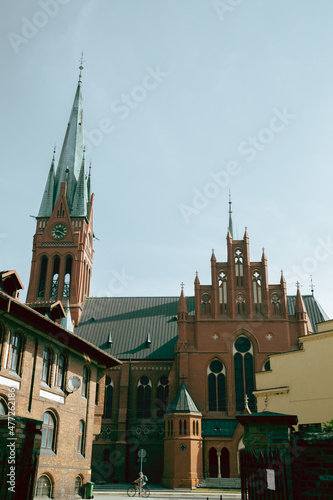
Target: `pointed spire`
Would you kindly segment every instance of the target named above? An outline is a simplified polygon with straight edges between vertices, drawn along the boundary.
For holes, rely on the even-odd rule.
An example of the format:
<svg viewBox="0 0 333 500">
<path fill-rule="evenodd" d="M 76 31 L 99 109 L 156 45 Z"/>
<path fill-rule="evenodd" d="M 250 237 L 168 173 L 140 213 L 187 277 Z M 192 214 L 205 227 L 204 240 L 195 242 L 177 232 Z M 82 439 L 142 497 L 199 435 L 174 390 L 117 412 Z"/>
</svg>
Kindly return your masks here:
<svg viewBox="0 0 333 500">
<path fill-rule="evenodd" d="M 53 156 L 49 173 L 45 187 L 43 196 L 38 215 L 38 217 L 50 217 L 52 213 L 54 206 L 54 197 L 55 175 L 55 152 L 56 150 L 54 146 Z"/>
<path fill-rule="evenodd" d="M 281 270 L 281 275 L 280 284 L 282 285 L 286 285 L 286 281 L 283 273 L 283 270 Z"/>
<path fill-rule="evenodd" d="M 177 315 L 182 314 L 188 314 L 188 312 L 185 295 L 184 294 L 184 288 L 183 290 L 184 285 L 183 282 L 181 285 L 181 293 L 178 306 Z"/>
<path fill-rule="evenodd" d="M 166 414 L 181 413 L 194 413 L 201 414 L 197 407 L 189 393 L 187 387 L 183 381 L 182 384 L 176 396 L 172 402 L 167 410 Z"/>
<path fill-rule="evenodd" d="M 85 217 L 88 215 L 87 211 L 88 203 L 87 180 L 85 174 L 85 167 L 84 156 L 83 158 L 79 178 L 76 187 L 72 205 L 71 216 L 76 217 Z"/>
<path fill-rule="evenodd" d="M 300 283 L 298 282 L 296 283 L 297 289 L 296 299 L 295 310 L 296 316 L 299 315 L 301 319 L 304 319 L 303 314 L 306 313 L 306 309 L 305 306 L 300 290 Z"/>
<path fill-rule="evenodd" d="M 233 229 L 232 214 L 232 210 L 231 193 L 229 189 L 229 218 L 228 233 L 229 231 L 232 239 L 233 237 Z"/>
<path fill-rule="evenodd" d="M 200 282 L 198 276 L 198 271 L 196 271 L 196 275 L 194 283 L 196 285 L 200 285 Z"/>
<path fill-rule="evenodd" d="M 211 262 L 216 262 L 216 257 L 214 251 L 214 249 L 212 249 Z"/>
<path fill-rule="evenodd" d="M 83 50 L 81 56 L 80 60 L 80 64 L 79 68 L 80 70 L 78 83 L 82 83 L 82 70 L 84 69 L 83 64 L 84 60 L 83 59 Z"/>
<path fill-rule="evenodd" d="M 66 316 L 65 317 L 61 319 L 61 323 L 60 324 L 61 326 L 69 331 L 73 332 L 73 324 L 71 316 L 69 304 L 69 300 L 67 300 L 67 303 L 65 309 Z"/>
<path fill-rule="evenodd" d="M 245 230 L 243 238 L 245 240 L 243 241 L 248 240 L 249 240 L 249 236 L 247 231 L 247 227 L 245 227 Z"/>
<path fill-rule="evenodd" d="M 262 251 L 262 262 L 263 264 L 267 264 L 267 258 L 265 254 L 265 249 L 263 246 Z"/>
<path fill-rule="evenodd" d="M 54 203 L 56 203 L 60 193 L 61 182 L 67 182 L 67 200 L 69 209 L 71 210 L 76 186 L 80 173 L 83 159 L 84 141 L 83 123 L 82 119 L 83 113 L 81 87 L 81 78 L 79 78 L 78 84 L 72 108 L 65 136 L 56 173 L 56 190 Z"/>
</svg>

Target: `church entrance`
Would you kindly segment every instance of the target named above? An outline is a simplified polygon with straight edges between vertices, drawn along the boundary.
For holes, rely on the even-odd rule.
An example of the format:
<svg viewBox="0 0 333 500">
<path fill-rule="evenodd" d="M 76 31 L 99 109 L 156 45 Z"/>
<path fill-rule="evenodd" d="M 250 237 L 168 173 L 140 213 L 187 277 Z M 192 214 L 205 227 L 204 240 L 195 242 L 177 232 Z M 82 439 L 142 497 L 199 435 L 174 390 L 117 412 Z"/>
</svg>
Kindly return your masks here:
<svg viewBox="0 0 333 500">
<path fill-rule="evenodd" d="M 218 477 L 218 467 L 217 452 L 215 448 L 213 446 L 209 451 L 209 476 L 212 477 Z"/>
<path fill-rule="evenodd" d="M 229 451 L 228 449 L 224 447 L 221 451 L 221 477 L 224 478 L 228 478 L 230 475 L 230 468 Z"/>
</svg>

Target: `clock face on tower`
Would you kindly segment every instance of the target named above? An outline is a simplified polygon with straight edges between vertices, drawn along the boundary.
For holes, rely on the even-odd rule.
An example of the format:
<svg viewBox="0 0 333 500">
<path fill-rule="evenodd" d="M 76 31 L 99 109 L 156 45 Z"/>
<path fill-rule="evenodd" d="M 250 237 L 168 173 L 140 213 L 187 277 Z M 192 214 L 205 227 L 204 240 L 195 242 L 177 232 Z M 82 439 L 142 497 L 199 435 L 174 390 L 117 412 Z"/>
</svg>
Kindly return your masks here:
<svg viewBox="0 0 333 500">
<path fill-rule="evenodd" d="M 56 224 L 52 229 L 52 235 L 54 239 L 62 239 L 66 236 L 67 230 L 66 226 L 62 224 Z"/>
</svg>

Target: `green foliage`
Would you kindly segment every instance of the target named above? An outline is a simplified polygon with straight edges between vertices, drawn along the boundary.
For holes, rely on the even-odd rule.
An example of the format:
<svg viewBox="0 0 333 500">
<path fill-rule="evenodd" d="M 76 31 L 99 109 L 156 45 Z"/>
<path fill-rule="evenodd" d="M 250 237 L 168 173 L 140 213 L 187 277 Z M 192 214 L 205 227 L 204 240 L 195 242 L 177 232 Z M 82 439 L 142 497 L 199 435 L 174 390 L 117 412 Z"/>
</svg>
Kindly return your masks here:
<svg viewBox="0 0 333 500">
<path fill-rule="evenodd" d="M 328 433 L 329 432 L 333 432 L 333 420 L 330 421 L 322 424 L 323 431 Z"/>
</svg>

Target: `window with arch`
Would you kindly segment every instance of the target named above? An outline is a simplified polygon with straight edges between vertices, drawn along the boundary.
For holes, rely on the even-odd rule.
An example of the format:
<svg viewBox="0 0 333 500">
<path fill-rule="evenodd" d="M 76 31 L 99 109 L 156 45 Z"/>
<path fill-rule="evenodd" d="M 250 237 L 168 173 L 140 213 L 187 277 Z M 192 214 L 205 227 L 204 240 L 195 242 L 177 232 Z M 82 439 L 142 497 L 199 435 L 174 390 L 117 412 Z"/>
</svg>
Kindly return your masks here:
<svg viewBox="0 0 333 500">
<path fill-rule="evenodd" d="M 44 255 L 41 260 L 40 270 L 40 274 L 38 290 L 38 296 L 39 298 L 43 298 L 45 294 L 45 289 L 47 272 L 48 262 L 48 258 Z"/>
<path fill-rule="evenodd" d="M 137 418 L 150 418 L 151 414 L 151 401 L 152 385 L 150 379 L 146 376 L 142 376 L 139 381 L 137 385 Z"/>
<path fill-rule="evenodd" d="M 0 396 L 0 415 L 7 415 L 8 413 L 8 408 L 7 403 L 4 397 L 2 396 Z"/>
<path fill-rule="evenodd" d="M 85 425 L 83 420 L 80 420 L 79 425 L 78 440 L 77 453 L 84 455 L 84 443 Z"/>
<path fill-rule="evenodd" d="M 201 305 L 203 314 L 208 315 L 210 315 L 211 311 L 211 299 L 209 295 L 205 293 L 202 297 L 201 300 Z"/>
<path fill-rule="evenodd" d="M 200 422 L 196 421 L 196 435 L 199 435 L 199 423 Z"/>
<path fill-rule="evenodd" d="M 207 370 L 208 380 L 208 403 L 209 411 L 226 411 L 227 406 L 226 399 L 226 371 L 225 367 L 219 359 L 214 359 L 210 364 Z"/>
<path fill-rule="evenodd" d="M 46 347 L 43 351 L 43 356 L 42 375 L 41 380 L 47 384 L 50 385 L 51 372 L 52 362 L 52 358 L 51 351 L 50 349 Z"/>
<path fill-rule="evenodd" d="M 236 300 L 237 310 L 237 314 L 240 315 L 244 315 L 245 313 L 245 305 L 246 303 L 245 298 L 243 294 L 238 294 Z"/>
<path fill-rule="evenodd" d="M 247 395 L 248 401 L 248 405 L 251 411 L 255 411 L 256 408 L 255 403 L 255 399 L 253 394 L 254 386 L 253 359 L 253 348 L 251 343 L 248 338 L 244 336 L 240 336 L 235 342 L 233 350 L 234 356 L 235 393 L 236 395 L 236 411 L 243 411 L 245 407 L 245 398 Z"/>
<path fill-rule="evenodd" d="M 179 434 L 181 437 L 182 433 L 182 420 L 179 420 Z"/>
<path fill-rule="evenodd" d="M 273 293 L 271 298 L 272 308 L 273 315 L 280 315 L 281 313 L 281 309 L 280 298 L 278 294 L 277 293 Z"/>
<path fill-rule="evenodd" d="M 58 364 L 57 382 L 57 386 L 62 389 L 64 388 L 65 376 L 66 359 L 64 355 L 62 353 L 59 357 Z"/>
<path fill-rule="evenodd" d="M 105 379 L 105 390 L 104 407 L 104 411 L 103 418 L 111 418 L 112 414 L 113 398 L 113 394 L 114 384 L 111 378 L 107 375 Z"/>
<path fill-rule="evenodd" d="M 243 253 L 240 249 L 236 249 L 234 256 L 235 268 L 236 285 L 239 286 L 243 286 Z"/>
<path fill-rule="evenodd" d="M 42 419 L 42 435 L 41 448 L 44 449 L 55 451 L 55 447 L 56 425 L 56 419 L 54 414 L 50 411 L 46 411 L 43 415 L 41 421 Z"/>
<path fill-rule="evenodd" d="M 65 273 L 63 291 L 63 297 L 65 297 L 69 298 L 70 296 L 71 277 L 72 271 L 72 261 L 73 263 L 72 257 L 68 256 L 66 260 Z"/>
<path fill-rule="evenodd" d="M 269 358 L 264 364 L 263 367 L 263 371 L 269 371 L 271 370 L 271 366 Z"/>
<path fill-rule="evenodd" d="M 80 495 L 82 491 L 83 481 L 83 479 L 81 475 L 77 475 L 75 479 L 75 493 L 78 495 Z"/>
<path fill-rule="evenodd" d="M 60 259 L 57 255 L 54 259 L 53 264 L 52 278 L 50 294 L 50 298 L 57 299 L 59 281 L 60 263 Z"/>
<path fill-rule="evenodd" d="M 259 315 L 262 311 L 262 284 L 261 277 L 260 273 L 256 270 L 252 273 L 253 292 L 255 311 Z"/>
<path fill-rule="evenodd" d="M 157 392 L 157 418 L 163 418 L 169 403 L 169 381 L 167 377 L 166 376 L 162 376 L 159 381 L 158 383 Z"/>
<path fill-rule="evenodd" d="M 9 369 L 18 373 L 19 371 L 20 360 L 22 344 L 22 340 L 20 334 L 16 333 L 14 333 L 12 337 L 11 348 L 10 358 L 9 365 Z"/>
<path fill-rule="evenodd" d="M 38 478 L 36 486 L 36 491 L 35 496 L 37 497 L 52 498 L 52 483 L 50 478 L 45 473 Z"/>
<path fill-rule="evenodd" d="M 87 398 L 88 394 L 89 384 L 89 371 L 87 367 L 85 366 L 84 365 L 83 371 L 82 390 L 82 397 Z"/>
<path fill-rule="evenodd" d="M 226 314 L 227 310 L 227 276 L 226 272 L 223 269 L 219 271 L 219 278 L 218 276 L 219 284 L 219 296 L 220 310 L 221 314 Z"/>
<path fill-rule="evenodd" d="M 184 425 L 183 429 L 184 427 L 184 435 L 187 435 L 187 422 L 185 419 L 183 425 Z"/>
</svg>

